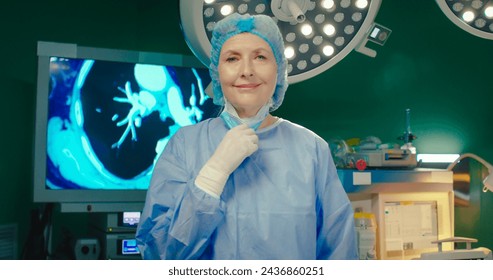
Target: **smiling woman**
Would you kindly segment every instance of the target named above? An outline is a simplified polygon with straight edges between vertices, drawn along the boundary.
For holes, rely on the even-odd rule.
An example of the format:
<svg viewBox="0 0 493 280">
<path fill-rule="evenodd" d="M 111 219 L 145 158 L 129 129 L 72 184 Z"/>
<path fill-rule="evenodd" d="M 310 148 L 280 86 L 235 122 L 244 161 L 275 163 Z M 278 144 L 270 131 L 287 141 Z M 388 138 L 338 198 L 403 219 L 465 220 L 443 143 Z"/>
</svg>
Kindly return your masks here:
<svg viewBox="0 0 493 280">
<path fill-rule="evenodd" d="M 241 33 L 227 40 L 221 49 L 220 61 L 218 69 L 225 101 L 231 103 L 237 112 L 240 118 L 247 118 L 255 116 L 258 111 L 264 106 L 269 106 L 268 102 L 272 97 L 276 86 L 277 66 L 273 52 L 268 43 L 259 37 L 250 33 Z"/>
<path fill-rule="evenodd" d="M 218 22 L 213 32 L 210 70 L 215 104 L 224 106 L 224 111 L 219 117 L 181 128 L 171 139 L 157 162 L 136 236 L 139 249 L 144 259 L 306 259 L 358 259 L 352 206 L 339 180 L 327 142 L 311 131 L 294 123 L 271 115 L 282 103 L 287 86 L 287 67 L 282 36 L 273 19 L 262 14 L 256 16 L 233 14 Z M 205 139 L 198 143 L 195 139 Z"/>
</svg>

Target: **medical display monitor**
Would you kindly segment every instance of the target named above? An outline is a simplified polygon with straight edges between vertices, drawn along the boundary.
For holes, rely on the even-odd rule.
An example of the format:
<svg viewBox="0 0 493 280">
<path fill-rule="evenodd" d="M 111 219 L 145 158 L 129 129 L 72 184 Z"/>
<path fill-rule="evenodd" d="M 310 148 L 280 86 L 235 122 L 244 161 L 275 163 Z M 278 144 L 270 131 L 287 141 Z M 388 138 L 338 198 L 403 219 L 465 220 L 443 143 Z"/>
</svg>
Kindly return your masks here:
<svg viewBox="0 0 493 280">
<path fill-rule="evenodd" d="M 93 48 L 74 45 L 48 42 L 38 42 L 38 61 L 34 177 L 34 202 L 60 202 L 63 211 L 70 212 L 93 211 L 97 212 L 136 211 L 141 210 L 150 181 L 154 166 L 170 138 L 178 129 L 218 115 L 221 108 L 215 106 L 205 92 L 210 80 L 208 69 L 191 56 Z"/>
</svg>

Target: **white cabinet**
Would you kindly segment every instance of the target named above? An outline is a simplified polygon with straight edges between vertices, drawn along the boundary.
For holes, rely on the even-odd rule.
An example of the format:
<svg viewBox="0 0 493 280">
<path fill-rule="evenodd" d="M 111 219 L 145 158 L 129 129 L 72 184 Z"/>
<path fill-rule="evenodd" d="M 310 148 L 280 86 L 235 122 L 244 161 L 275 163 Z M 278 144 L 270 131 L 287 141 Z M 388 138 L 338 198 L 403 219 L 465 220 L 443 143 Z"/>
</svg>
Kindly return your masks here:
<svg viewBox="0 0 493 280">
<path fill-rule="evenodd" d="M 342 183 L 355 209 L 360 209 L 364 212 L 374 213 L 377 224 L 377 259 L 409 259 L 418 258 L 422 252 L 437 252 L 437 245 L 431 242 L 454 236 L 454 211 L 453 172 L 439 169 L 387 170 L 371 170 L 361 171 L 346 169 L 339 169 L 338 173 Z M 453 249 L 451 244 L 444 244 L 444 251 Z"/>
</svg>

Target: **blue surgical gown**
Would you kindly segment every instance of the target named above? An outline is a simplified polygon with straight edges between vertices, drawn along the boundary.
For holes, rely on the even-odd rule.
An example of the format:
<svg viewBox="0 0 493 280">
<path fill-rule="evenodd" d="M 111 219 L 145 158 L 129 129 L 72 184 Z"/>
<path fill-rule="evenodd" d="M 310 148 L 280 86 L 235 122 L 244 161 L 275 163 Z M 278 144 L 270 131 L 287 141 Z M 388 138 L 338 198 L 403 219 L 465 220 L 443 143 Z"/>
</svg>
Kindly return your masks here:
<svg viewBox="0 0 493 280">
<path fill-rule="evenodd" d="M 358 259 L 352 206 L 339 180 L 327 142 L 309 130 L 281 118 L 273 125 L 257 131 L 259 139 L 259 149 L 249 157 L 230 175 L 220 199 L 214 197 L 199 189 L 194 183 L 197 174 L 211 156 L 228 130 L 221 118 L 212 118 L 191 126 L 183 127 L 173 135 L 156 164 L 136 236 L 143 259 L 268 259 L 272 260 L 287 259 Z"/>
</svg>

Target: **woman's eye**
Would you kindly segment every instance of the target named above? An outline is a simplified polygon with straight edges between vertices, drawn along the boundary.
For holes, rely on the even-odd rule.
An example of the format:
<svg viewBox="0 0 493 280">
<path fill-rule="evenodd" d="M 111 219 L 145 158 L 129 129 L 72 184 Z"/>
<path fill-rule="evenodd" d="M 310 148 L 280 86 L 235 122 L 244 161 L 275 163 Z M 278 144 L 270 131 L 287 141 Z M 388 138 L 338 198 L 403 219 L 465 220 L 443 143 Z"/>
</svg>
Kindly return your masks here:
<svg viewBox="0 0 493 280">
<path fill-rule="evenodd" d="M 257 59 L 261 60 L 265 60 L 266 58 L 266 57 L 262 55 L 258 55 L 257 58 Z"/>
<path fill-rule="evenodd" d="M 229 62 L 233 62 L 237 60 L 237 58 L 235 57 L 230 57 L 226 58 L 226 61 Z"/>
</svg>

